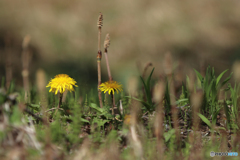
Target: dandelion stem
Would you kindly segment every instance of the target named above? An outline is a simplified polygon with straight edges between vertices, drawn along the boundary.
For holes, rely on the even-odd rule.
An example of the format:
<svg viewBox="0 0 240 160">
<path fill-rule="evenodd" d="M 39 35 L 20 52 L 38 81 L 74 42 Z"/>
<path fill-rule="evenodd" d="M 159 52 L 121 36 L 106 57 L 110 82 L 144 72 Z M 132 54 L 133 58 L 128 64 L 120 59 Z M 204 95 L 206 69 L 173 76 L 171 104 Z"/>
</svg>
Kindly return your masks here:
<svg viewBox="0 0 240 160">
<path fill-rule="evenodd" d="M 111 91 L 112 104 L 112 115 L 114 115 L 115 101 L 114 95 Z"/>
<path fill-rule="evenodd" d="M 62 106 L 62 102 L 63 94 L 61 92 L 60 94 L 58 106 L 54 114 L 55 117 L 56 113 L 57 115 L 58 109 L 60 109 L 61 104 Z"/>
</svg>

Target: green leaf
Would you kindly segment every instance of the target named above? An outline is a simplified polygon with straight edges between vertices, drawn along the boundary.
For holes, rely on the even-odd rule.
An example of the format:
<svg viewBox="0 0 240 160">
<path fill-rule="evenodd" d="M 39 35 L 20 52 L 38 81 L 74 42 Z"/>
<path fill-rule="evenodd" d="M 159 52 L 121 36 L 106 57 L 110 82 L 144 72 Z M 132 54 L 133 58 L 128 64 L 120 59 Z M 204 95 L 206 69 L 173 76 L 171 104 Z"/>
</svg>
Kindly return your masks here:
<svg viewBox="0 0 240 160">
<path fill-rule="evenodd" d="M 151 89 L 150 83 L 151 79 L 154 69 L 155 68 L 153 68 L 149 76 L 148 75 L 147 83 L 144 82 L 143 77 L 140 76 L 141 80 L 143 83 L 145 92 L 147 99 L 147 104 L 149 104 L 151 109 L 152 109 L 153 104 L 151 96 L 150 87 Z"/>
<path fill-rule="evenodd" d="M 227 125 L 229 128 L 230 118 L 230 112 L 228 106 L 226 102 L 224 102 L 224 110 L 226 115 L 227 121 Z"/>
<path fill-rule="evenodd" d="M 173 135 L 175 134 L 175 130 L 173 129 L 172 129 L 167 132 L 163 134 L 165 135 L 163 135 L 166 143 L 167 142 L 168 142 Z"/>
<path fill-rule="evenodd" d="M 201 120 L 207 124 L 211 129 L 212 127 L 212 126 L 209 120 L 203 115 L 199 113 L 198 112 L 198 116 L 202 119 Z"/>
<path fill-rule="evenodd" d="M 226 70 L 221 73 L 217 78 L 216 83 L 217 86 L 222 77 L 228 70 L 227 68 Z"/>
<path fill-rule="evenodd" d="M 210 66 L 208 66 L 206 71 L 205 78 L 202 83 L 202 88 L 203 86 L 204 91 L 208 89 L 207 88 L 209 84 L 208 85 L 209 80 L 209 76 L 211 76 L 211 70 Z"/>
<path fill-rule="evenodd" d="M 234 72 L 232 72 L 229 77 L 226 78 L 222 83 L 220 87 L 222 87 L 224 85 L 230 80 L 233 73 Z"/>
<path fill-rule="evenodd" d="M 147 101 L 149 101 L 149 97 L 148 96 L 149 90 L 142 77 L 140 77 L 142 82 L 143 82 L 145 93 L 147 97 Z"/>
<path fill-rule="evenodd" d="M 101 113 L 105 112 L 104 111 L 104 109 L 99 107 L 94 103 L 90 103 L 90 107 Z"/>
<path fill-rule="evenodd" d="M 185 99 L 181 99 L 177 101 L 176 100 L 176 104 L 178 104 L 182 102 L 188 102 L 188 98 L 183 98 Z"/>
<path fill-rule="evenodd" d="M 100 119 L 96 117 L 95 116 L 92 122 L 92 124 L 97 123 L 97 124 L 99 127 L 104 126 L 104 124 L 110 121 L 111 120 L 106 120 Z"/>
<path fill-rule="evenodd" d="M 80 118 L 82 122 L 89 123 L 89 121 L 83 118 Z"/>
<path fill-rule="evenodd" d="M 155 68 L 153 68 L 148 78 L 147 83 L 148 88 L 150 89 L 150 82 L 153 72 Z"/>
<path fill-rule="evenodd" d="M 18 107 L 16 106 L 14 106 L 13 111 L 13 112 L 10 118 L 10 122 L 14 124 L 18 124 L 22 123 L 21 119 L 22 115 Z"/>
<path fill-rule="evenodd" d="M 185 98 L 189 98 L 189 93 L 185 84 L 182 82 L 183 91 L 184 97 Z"/>
<path fill-rule="evenodd" d="M 212 118 L 212 122 L 215 126 L 217 120 L 217 116 L 219 113 L 221 108 L 218 108 L 218 109 L 214 114 Z"/>
<path fill-rule="evenodd" d="M 225 130 L 225 131 L 227 130 L 223 127 L 219 127 L 216 129 L 221 130 Z"/>
<path fill-rule="evenodd" d="M 142 103 L 143 107 L 144 105 L 148 111 L 152 111 L 152 105 L 151 105 L 144 101 L 136 98 L 134 97 L 128 96 L 124 96 L 130 98 L 131 98 L 138 101 Z"/>
<path fill-rule="evenodd" d="M 194 70 L 196 73 L 200 81 L 201 83 L 203 79 L 202 75 L 198 72 L 198 71 L 194 69 Z"/>
</svg>

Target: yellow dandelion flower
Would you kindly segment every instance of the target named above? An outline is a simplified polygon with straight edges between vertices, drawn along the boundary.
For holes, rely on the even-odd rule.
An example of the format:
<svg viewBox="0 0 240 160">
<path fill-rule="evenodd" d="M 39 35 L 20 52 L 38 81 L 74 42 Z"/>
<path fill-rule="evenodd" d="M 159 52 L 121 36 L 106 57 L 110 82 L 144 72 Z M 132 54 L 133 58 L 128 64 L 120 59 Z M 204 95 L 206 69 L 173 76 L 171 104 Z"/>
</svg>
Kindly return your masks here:
<svg viewBox="0 0 240 160">
<path fill-rule="evenodd" d="M 131 115 L 125 115 L 124 120 L 124 124 L 129 125 L 131 120 Z"/>
<path fill-rule="evenodd" d="M 51 87 L 49 91 L 50 92 L 55 92 L 56 95 L 59 91 L 62 94 L 65 90 L 74 91 L 74 90 L 73 86 L 78 87 L 76 84 L 77 83 L 74 79 L 70 77 L 66 74 L 58 74 L 60 75 L 56 75 L 54 79 L 51 79 L 49 83 L 46 87 Z"/>
<path fill-rule="evenodd" d="M 108 92 L 109 96 L 111 92 L 114 94 L 114 91 L 117 91 L 118 94 L 118 91 L 123 91 L 122 89 L 122 85 L 119 83 L 115 81 L 108 81 L 106 82 L 101 84 L 99 87 L 100 90 L 105 93 Z"/>
</svg>

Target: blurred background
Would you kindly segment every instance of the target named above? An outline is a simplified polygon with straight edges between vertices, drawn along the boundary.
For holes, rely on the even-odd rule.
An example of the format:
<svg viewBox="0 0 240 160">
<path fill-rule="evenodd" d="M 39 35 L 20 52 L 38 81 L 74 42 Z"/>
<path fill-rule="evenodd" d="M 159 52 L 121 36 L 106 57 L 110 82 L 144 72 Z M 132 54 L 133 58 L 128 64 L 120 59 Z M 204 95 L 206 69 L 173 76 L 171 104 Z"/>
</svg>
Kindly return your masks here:
<svg viewBox="0 0 240 160">
<path fill-rule="evenodd" d="M 183 70 L 183 80 L 186 77 L 184 72 L 188 73 L 189 69 L 195 68 L 198 70 L 209 65 L 214 66 L 217 73 L 219 73 L 226 69 L 231 69 L 233 63 L 240 58 L 240 1 L 236 0 L 226 1 L 215 1 L 203 0 L 199 1 L 185 0 L 180 1 L 174 0 L 168 0 L 162 1 L 154 0 L 150 1 L 146 0 L 126 0 L 116 1 L 108 0 L 102 1 L 80 0 L 73 0 L 69 1 L 61 0 L 44 0 L 38 1 L 24 0 L 18 1 L 0 0 L 0 77 L 6 76 L 6 70 L 10 67 L 12 74 L 12 79 L 14 79 L 17 85 L 22 86 L 22 55 L 23 49 L 22 45 L 24 37 L 28 34 L 31 38 L 28 49 L 31 54 L 31 60 L 29 66 L 30 83 L 34 85 L 36 72 L 39 69 L 43 69 L 48 76 L 48 81 L 56 75 L 61 73 L 68 74 L 76 80 L 79 87 L 91 88 L 93 84 L 97 87 L 97 64 L 96 60 L 97 52 L 97 20 L 100 11 L 103 15 L 102 42 L 102 49 L 106 33 L 110 33 L 111 43 L 109 50 L 109 57 L 113 78 L 121 83 L 126 84 L 128 77 L 134 75 L 141 75 L 145 65 L 151 62 L 155 69 L 154 76 L 157 77 L 163 72 L 163 66 L 165 54 L 171 52 L 175 70 Z M 103 81 L 107 80 L 107 71 L 105 63 L 105 58 L 103 56 L 102 61 Z"/>
</svg>

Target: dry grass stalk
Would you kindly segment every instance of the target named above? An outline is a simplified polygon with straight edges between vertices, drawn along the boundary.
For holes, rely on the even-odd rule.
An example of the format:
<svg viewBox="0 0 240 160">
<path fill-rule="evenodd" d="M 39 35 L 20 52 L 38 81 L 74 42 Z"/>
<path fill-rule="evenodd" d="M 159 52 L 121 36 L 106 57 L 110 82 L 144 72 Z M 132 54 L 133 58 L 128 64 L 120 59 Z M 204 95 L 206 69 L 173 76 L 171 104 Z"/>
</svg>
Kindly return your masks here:
<svg viewBox="0 0 240 160">
<path fill-rule="evenodd" d="M 83 143 L 80 148 L 78 152 L 76 152 L 76 154 L 73 158 L 73 160 L 82 160 L 90 158 L 89 157 L 90 151 L 89 150 L 90 146 L 90 142 L 89 139 L 86 138 L 83 142 Z"/>
<path fill-rule="evenodd" d="M 105 53 L 104 51 L 106 62 L 108 73 L 109 81 L 113 80 L 111 73 L 110 68 L 108 57 L 108 53 L 107 55 L 108 51 L 108 47 L 110 46 L 110 38 L 109 34 L 107 34 L 104 42 L 104 47 Z"/>
<path fill-rule="evenodd" d="M 131 102 L 132 102 L 131 108 L 130 123 L 130 135 L 129 133 L 130 146 L 131 144 L 136 158 L 137 159 L 143 159 L 143 147 L 139 137 L 137 134 L 137 125 L 140 125 L 136 122 L 138 122 L 138 118 L 137 116 L 140 111 L 141 107 L 139 106 L 141 106 L 139 102 L 133 99 Z M 135 77 L 130 79 L 129 78 L 128 85 L 129 91 L 131 96 L 136 96 L 137 90 L 137 81 Z"/>
<path fill-rule="evenodd" d="M 44 70 L 40 69 L 38 69 L 36 75 L 36 80 L 38 92 L 40 96 L 40 97 L 42 112 L 45 113 L 46 113 L 47 107 L 47 102 L 46 87 L 47 83 L 46 80 L 46 76 Z M 45 125 L 48 125 L 47 115 L 45 114 L 44 115 L 44 117 L 43 117 Z"/>
<path fill-rule="evenodd" d="M 44 156 L 46 160 L 50 160 L 52 156 L 51 141 L 51 134 L 49 126 L 48 114 L 47 109 L 48 104 L 47 103 L 46 86 L 47 84 L 46 79 L 46 75 L 44 71 L 45 70 L 39 69 L 38 68 L 36 76 L 37 86 L 40 97 L 42 113 L 43 113 L 43 122 L 46 127 L 45 131 L 46 131 L 45 141 L 45 145 L 44 150 L 45 148 Z"/>
<path fill-rule="evenodd" d="M 224 106 L 226 102 L 225 101 L 224 89 L 220 89 L 219 95 L 218 96 L 219 104 L 221 105 L 222 109 L 220 111 L 220 120 L 219 118 L 220 124 L 224 124 L 223 125 L 225 129 L 225 130 L 220 129 L 222 130 L 220 130 L 222 137 L 221 145 L 220 149 L 221 147 L 221 152 L 226 152 L 228 149 L 227 130 L 228 132 L 227 124 L 227 120 L 226 115 L 224 110 Z"/>
<path fill-rule="evenodd" d="M 202 144 L 201 137 L 201 133 L 199 131 L 200 119 L 198 115 L 199 111 L 200 108 L 202 103 L 203 97 L 203 92 L 201 91 L 199 91 L 195 93 L 192 93 L 191 98 L 191 102 L 193 113 L 193 131 L 190 135 L 190 139 L 189 139 L 191 147 L 192 146 L 191 150 L 190 159 L 193 158 L 202 159 L 201 157 L 202 153 L 200 152 L 202 147 L 201 144 Z"/>
<path fill-rule="evenodd" d="M 179 128 L 178 121 L 178 110 L 176 104 L 176 96 L 174 83 L 173 74 L 173 63 L 172 56 L 170 52 L 167 52 L 164 59 L 164 70 L 168 80 L 169 88 L 170 97 L 171 109 L 173 122 L 176 136 L 177 148 L 180 149 L 181 142 L 180 141 L 180 134 L 178 128 Z"/>
<path fill-rule="evenodd" d="M 164 151 L 164 145 L 163 136 L 164 130 L 163 126 L 164 116 L 164 112 L 163 99 L 165 91 L 165 84 L 162 82 L 160 82 L 155 85 L 154 90 L 153 98 L 157 105 L 156 110 L 156 116 L 154 126 L 155 130 L 155 134 L 157 138 L 157 147 L 159 159 L 163 159 Z"/>
<path fill-rule="evenodd" d="M 198 131 L 199 129 L 199 124 L 200 120 L 198 115 L 200 107 L 201 107 L 201 105 L 203 97 L 203 93 L 201 90 L 195 93 L 192 93 L 191 99 L 191 103 L 193 110 L 193 129 L 194 131 Z"/>
<path fill-rule="evenodd" d="M 164 71 L 167 76 L 167 77 L 171 77 L 173 73 L 173 67 L 172 56 L 170 52 L 167 52 L 165 55 L 163 65 Z"/>
<path fill-rule="evenodd" d="M 236 63 L 235 61 L 232 68 L 234 79 L 235 81 L 239 83 L 240 81 L 240 61 L 236 61 Z"/>
<path fill-rule="evenodd" d="M 189 83 L 187 85 L 189 86 L 187 86 L 190 93 L 193 93 L 194 89 L 195 81 L 195 75 L 193 71 L 191 69 L 189 72 Z"/>
<path fill-rule="evenodd" d="M 100 12 L 97 23 L 98 31 L 98 50 L 101 50 L 101 29 L 103 25 L 103 16 L 101 12 Z"/>
<path fill-rule="evenodd" d="M 138 101 L 134 100 L 132 100 L 131 116 L 130 123 L 130 145 L 132 145 L 134 152 L 135 155 L 137 159 L 144 159 L 143 156 L 143 148 L 142 143 L 137 133 L 138 133 L 137 131 L 137 127 L 138 123 L 137 125 L 138 120 L 137 116 L 140 110 L 140 103 Z"/>
<path fill-rule="evenodd" d="M 113 79 L 111 73 L 109 62 L 108 57 L 108 53 L 107 55 L 108 51 L 108 47 L 110 46 L 110 37 L 108 33 L 105 38 L 104 45 L 104 54 L 105 56 L 107 69 L 108 73 L 109 81 L 112 81 Z M 112 115 L 114 115 L 115 102 L 115 98 L 113 93 L 111 91 L 112 105 Z"/>
<path fill-rule="evenodd" d="M 98 95 L 99 99 L 100 107 L 103 108 L 103 104 L 102 100 L 101 91 L 99 88 L 99 87 L 101 84 L 101 60 L 102 56 L 101 47 L 101 30 L 103 22 L 103 16 L 101 12 L 100 13 L 100 14 L 98 18 L 97 24 L 98 30 L 98 50 L 97 59 L 98 75 Z"/>
<path fill-rule="evenodd" d="M 6 88 L 8 89 L 10 86 L 10 84 L 12 80 L 12 52 L 10 48 L 11 41 L 9 36 L 6 36 L 5 39 L 5 50 L 6 60 L 5 64 L 6 76 Z"/>
<path fill-rule="evenodd" d="M 240 84 L 240 61 L 237 61 L 234 63 L 232 68 L 235 81 L 239 86 Z M 240 153 L 240 148 L 239 144 L 240 140 L 240 131 L 239 129 L 236 131 L 236 135 L 233 141 L 233 148 L 234 148 L 238 149 L 238 153 Z M 240 120 L 240 98 L 238 98 L 237 103 L 238 109 L 238 113 L 237 122 L 239 128 Z M 240 94 L 239 92 L 238 94 Z"/>
<path fill-rule="evenodd" d="M 138 92 L 137 90 L 138 88 L 137 89 L 138 83 L 138 78 L 134 76 L 133 76 L 129 78 L 128 81 L 127 85 L 128 87 L 127 86 L 130 96 L 137 96 Z"/>
<path fill-rule="evenodd" d="M 29 66 L 32 56 L 29 49 L 29 44 L 31 39 L 30 35 L 26 35 L 23 40 L 22 47 L 23 48 L 22 55 L 22 62 L 23 68 L 22 72 L 23 80 L 23 84 L 25 92 L 25 102 L 27 102 L 27 96 L 29 93 Z"/>
</svg>

